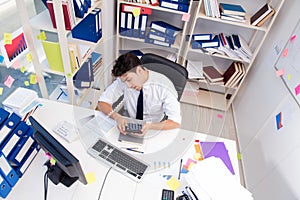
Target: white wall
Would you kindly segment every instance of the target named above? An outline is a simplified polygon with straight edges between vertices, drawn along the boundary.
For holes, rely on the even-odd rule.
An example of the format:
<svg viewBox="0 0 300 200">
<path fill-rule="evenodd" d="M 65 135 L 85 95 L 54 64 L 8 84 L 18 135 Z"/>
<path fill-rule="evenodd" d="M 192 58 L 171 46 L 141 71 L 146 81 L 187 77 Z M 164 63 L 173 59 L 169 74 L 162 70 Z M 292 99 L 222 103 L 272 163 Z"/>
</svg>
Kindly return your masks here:
<svg viewBox="0 0 300 200">
<path fill-rule="evenodd" d="M 300 199 L 300 160 L 299 156 L 300 150 L 300 111 L 299 107 L 286 88 L 280 78 L 276 77 L 274 66 L 277 57 L 274 49 L 276 44 L 279 48 L 283 48 L 300 17 L 300 1 L 290 0 L 286 1 L 272 29 L 256 59 L 254 64 L 238 94 L 233 104 L 233 107 L 237 129 L 240 151 L 245 175 L 246 187 L 253 193 L 255 200 L 265 200 Z M 275 117 L 280 111 L 283 115 L 283 127 L 279 130 L 276 129 Z M 297 42 L 300 42 L 300 35 L 297 35 Z"/>
</svg>

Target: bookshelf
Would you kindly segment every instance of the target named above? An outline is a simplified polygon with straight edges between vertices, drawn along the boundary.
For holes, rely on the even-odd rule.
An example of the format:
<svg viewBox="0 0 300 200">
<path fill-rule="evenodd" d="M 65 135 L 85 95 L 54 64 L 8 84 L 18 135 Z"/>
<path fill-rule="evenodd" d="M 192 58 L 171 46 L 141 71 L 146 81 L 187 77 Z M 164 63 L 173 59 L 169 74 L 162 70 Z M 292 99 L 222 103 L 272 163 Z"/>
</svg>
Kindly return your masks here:
<svg viewBox="0 0 300 200">
<path fill-rule="evenodd" d="M 133 3 L 132 1 L 118 0 L 117 3 L 117 10 L 116 41 L 116 57 L 120 56 L 120 50 L 129 50 L 127 51 L 139 49 L 144 53 L 156 53 L 163 56 L 167 56 L 170 54 L 176 54 L 176 62 L 180 63 L 183 61 L 182 57 L 182 53 L 184 42 L 185 36 L 187 32 L 188 28 L 188 20 L 182 20 L 182 16 L 191 16 L 191 11 L 192 9 L 190 5 L 192 4 L 193 0 L 190 0 L 189 3 L 188 11 L 186 12 L 171 9 L 159 6 L 159 5 L 152 6 L 151 4 L 143 3 Z M 152 21 L 158 21 L 158 20 L 166 22 L 181 29 L 181 31 L 176 37 L 174 44 L 171 44 L 170 47 L 166 47 L 154 44 L 146 43 L 144 38 L 131 37 L 120 35 L 120 12 L 122 11 L 121 4 L 144 7 L 152 10 L 152 14 L 148 16 L 146 35 L 148 33 L 150 25 Z"/>
<path fill-rule="evenodd" d="M 43 73 L 46 72 L 46 73 L 60 75 L 65 80 L 68 97 L 64 102 L 80 106 L 88 95 L 93 94 L 95 100 L 100 94 L 99 88 L 104 88 L 104 83 L 100 77 L 105 75 L 101 66 L 94 74 L 94 81 L 89 88 L 78 89 L 74 86 L 73 77 L 76 74 L 77 70 L 71 70 L 70 59 L 68 44 L 73 42 L 79 46 L 83 46 L 88 49 L 85 53 L 81 63 L 84 63 L 94 50 L 102 55 L 102 63 L 103 61 L 103 41 L 103 37 L 96 42 L 91 42 L 74 38 L 72 38 L 71 31 L 65 30 L 64 20 L 56 20 L 57 28 L 53 28 L 51 19 L 47 7 L 46 9 L 30 19 L 26 19 L 22 21 L 25 34 L 29 33 L 31 38 L 36 41 L 30 47 L 31 52 L 38 52 L 36 57 L 37 59 L 34 64 L 36 73 L 39 73 L 39 85 L 41 85 L 44 89 L 46 86 L 43 80 Z M 50 68 L 42 45 L 42 41 L 37 41 L 35 34 L 30 34 L 34 31 L 39 33 L 45 31 L 48 39 L 48 34 L 58 42 L 60 48 L 63 66 L 63 72 L 56 71 Z M 63 19 L 62 1 L 58 0 L 53 0 L 53 4 L 54 14 L 56 19 Z M 102 2 L 98 0 L 92 0 L 92 5 L 84 16 L 85 17 L 95 8 L 102 8 Z M 54 92 L 50 95 L 45 92 L 44 98 L 48 98 L 56 100 L 59 94 L 61 85 L 58 85 Z M 26 9 L 24 9 L 24 0 L 17 0 L 16 2 L 21 13 L 26 14 Z M 76 23 L 73 28 L 81 22 L 85 18 L 75 18 Z M 76 91 L 80 93 L 80 95 L 75 94 Z M 96 89 L 92 88 L 96 85 Z"/>
<path fill-rule="evenodd" d="M 215 67 L 223 74 L 233 61 L 244 63 L 245 69 L 246 69 L 243 77 L 237 86 L 233 87 L 226 87 L 223 85 L 215 86 L 217 85 L 211 85 L 206 81 L 188 82 L 187 92 L 194 91 L 193 95 L 187 95 L 182 97 L 181 102 L 226 111 L 231 105 L 240 87 L 252 66 L 253 63 L 260 49 L 285 1 L 286 0 L 267 1 L 261 2 L 254 6 L 243 2 L 231 0 L 226 3 L 240 4 L 246 11 L 245 22 L 235 22 L 207 16 L 205 10 L 204 0 L 194 2 L 193 7 L 195 7 L 195 11 L 192 20 L 190 20 L 190 27 L 188 33 L 190 35 L 201 33 L 205 33 L 216 34 L 223 33 L 227 35 L 237 34 L 244 38 L 252 52 L 252 55 L 247 62 L 239 57 L 235 58 L 220 54 L 208 52 L 201 49 L 193 49 L 191 45 L 192 41 L 190 36 L 188 41 L 185 41 L 185 47 L 183 51 L 183 63 L 189 60 L 202 61 L 204 66 L 208 66 L 211 65 Z M 250 20 L 251 16 L 266 3 L 269 3 L 276 11 L 274 15 L 260 27 L 251 25 Z"/>
</svg>

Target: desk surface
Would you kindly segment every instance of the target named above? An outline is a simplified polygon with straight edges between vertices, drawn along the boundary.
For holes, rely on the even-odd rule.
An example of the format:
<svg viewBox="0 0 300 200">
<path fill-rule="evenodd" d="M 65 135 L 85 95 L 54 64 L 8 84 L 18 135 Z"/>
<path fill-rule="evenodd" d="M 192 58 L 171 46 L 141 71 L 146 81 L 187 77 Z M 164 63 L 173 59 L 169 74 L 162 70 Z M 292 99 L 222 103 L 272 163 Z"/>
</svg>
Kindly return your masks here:
<svg viewBox="0 0 300 200">
<path fill-rule="evenodd" d="M 44 127 L 74 155 L 78 158 L 85 174 L 94 173 L 96 180 L 93 184 L 84 185 L 80 182 L 75 182 L 71 187 L 67 188 L 61 184 L 55 185 L 49 180 L 48 195 L 48 199 L 80 200 L 85 199 L 93 200 L 98 198 L 105 176 L 109 168 L 89 155 L 86 151 L 89 145 L 85 140 L 81 132 L 81 138 L 71 143 L 67 143 L 54 133 L 51 129 L 56 126 L 61 121 L 65 120 L 75 124 L 81 119 L 96 113 L 97 111 L 43 99 L 41 99 L 42 106 L 33 114 Z M 180 162 L 181 157 L 184 163 L 188 158 L 193 158 L 194 147 L 191 145 L 181 150 L 181 156 L 171 162 L 162 160 L 157 163 L 157 168 L 150 173 L 146 174 L 141 182 L 137 183 L 116 171 L 112 169 L 108 174 L 101 195 L 100 199 L 105 200 L 113 199 L 136 200 L 147 199 L 151 200 L 160 199 L 162 188 L 168 189 L 167 180 L 164 175 L 178 177 Z M 43 178 L 46 168 L 43 164 L 48 160 L 41 149 L 33 162 L 19 181 L 7 198 L 12 200 L 19 199 L 43 199 L 44 191 L 44 185 Z M 215 137 L 180 129 L 175 131 L 183 137 L 193 135 L 194 139 L 198 139 L 202 141 L 219 141 L 224 142 L 228 150 L 231 161 L 236 174 L 236 178 L 239 182 L 239 172 L 235 141 Z M 153 155 L 153 151 L 152 145 L 147 145 L 145 155 Z M 164 142 L 165 138 L 164 131 L 154 137 L 161 137 L 160 141 Z M 181 185 L 185 187 L 184 174 L 181 174 Z M 172 131 L 165 131 L 166 135 L 172 133 Z M 175 193 L 179 194 L 180 188 Z M 89 139 L 91 135 L 86 133 Z M 158 153 L 163 153 L 163 149 Z M 166 151 L 166 156 L 169 154 Z"/>
</svg>

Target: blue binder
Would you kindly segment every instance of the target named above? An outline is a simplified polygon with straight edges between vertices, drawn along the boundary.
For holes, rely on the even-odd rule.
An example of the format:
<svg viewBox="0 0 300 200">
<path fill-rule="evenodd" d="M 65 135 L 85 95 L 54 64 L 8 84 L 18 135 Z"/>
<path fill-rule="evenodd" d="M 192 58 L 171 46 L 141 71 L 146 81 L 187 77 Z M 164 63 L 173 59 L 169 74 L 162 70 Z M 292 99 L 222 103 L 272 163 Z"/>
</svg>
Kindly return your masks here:
<svg viewBox="0 0 300 200">
<path fill-rule="evenodd" d="M 6 120 L 2 125 L 0 132 L 0 146 L 2 145 L 5 140 L 5 139 L 16 126 L 17 126 L 21 119 L 21 117 L 14 113 L 12 113 Z"/>
<path fill-rule="evenodd" d="M 153 39 L 151 39 L 147 37 L 145 39 L 146 44 L 147 43 L 153 44 L 166 47 L 170 47 L 171 45 L 172 44 L 160 41 Z"/>
<path fill-rule="evenodd" d="M 91 85 L 92 81 L 94 81 L 93 66 L 92 62 L 92 58 L 91 57 L 87 60 L 86 60 L 78 71 L 73 77 L 74 85 L 77 88 L 89 88 Z"/>
<path fill-rule="evenodd" d="M 7 118 L 8 118 L 9 114 L 10 113 L 2 108 L 0 108 L 0 127 L 1 129 L 2 125 Z"/>
<path fill-rule="evenodd" d="M 125 36 L 126 36 L 127 19 L 127 15 L 126 12 L 120 12 L 120 24 L 119 31 L 120 35 Z"/>
<path fill-rule="evenodd" d="M 141 17 L 140 21 L 141 25 L 140 26 L 140 38 L 144 39 L 146 36 L 145 37 L 146 33 L 148 19 L 148 15 L 144 14 L 143 14 L 139 16 Z"/>
<path fill-rule="evenodd" d="M 6 138 L 3 143 L 0 147 L 2 150 L 2 152 L 7 158 L 8 156 L 15 146 L 19 141 L 27 132 L 29 128 L 29 124 L 28 126 L 25 122 L 21 121 L 14 130 L 10 132 L 10 133 Z"/>
<path fill-rule="evenodd" d="M 102 16 L 101 12 L 102 13 L 100 8 L 96 8 L 92 10 L 96 12 L 96 29 L 98 40 L 102 38 L 102 27 L 101 14 Z"/>
<path fill-rule="evenodd" d="M 11 190 L 11 186 L 10 186 L 1 174 L 0 175 L 0 197 L 5 198 L 6 198 L 8 194 L 9 194 Z"/>
<path fill-rule="evenodd" d="M 127 12 L 126 15 L 127 15 L 126 32 L 126 36 L 128 37 L 132 37 L 133 35 L 133 27 L 134 19 L 133 19 L 134 17 L 132 13 Z"/>
<path fill-rule="evenodd" d="M 0 173 L 5 179 L 12 188 L 15 184 L 16 184 L 19 179 L 19 178 L 15 171 L 11 166 L 4 155 L 1 152 L 0 154 Z"/>
<path fill-rule="evenodd" d="M 176 10 L 184 12 L 188 12 L 189 6 L 188 4 L 181 3 L 175 2 L 171 2 L 168 0 L 160 0 L 160 7 L 168 8 L 169 9 Z"/>
<path fill-rule="evenodd" d="M 139 38 L 140 33 L 138 32 L 140 32 L 141 24 L 141 19 L 142 19 L 140 15 L 136 16 L 133 18 L 133 32 L 132 36 L 136 38 Z"/>
<path fill-rule="evenodd" d="M 19 166 L 27 151 L 28 151 L 30 147 L 34 142 L 34 138 L 33 140 L 32 135 L 35 130 L 31 127 L 30 126 L 26 133 L 20 139 L 17 144 L 12 150 L 7 157 L 7 158 L 12 166 Z"/>
<path fill-rule="evenodd" d="M 170 36 L 176 36 L 176 35 L 180 30 L 181 32 L 181 29 L 165 22 L 163 21 L 152 21 L 150 26 L 151 28 L 166 34 Z"/>
<path fill-rule="evenodd" d="M 148 37 L 151 39 L 154 39 L 168 43 L 173 44 L 175 43 L 176 37 L 173 37 L 158 31 L 153 30 L 155 29 L 150 29 L 148 33 Z"/>
<path fill-rule="evenodd" d="M 82 0 L 73 0 L 74 9 L 75 13 L 75 16 L 79 18 L 83 18 L 85 13 L 85 9 L 81 1 Z"/>
<path fill-rule="evenodd" d="M 72 29 L 72 37 L 75 38 L 83 40 L 85 40 L 96 43 L 98 40 L 97 31 L 99 31 L 95 29 L 97 29 L 96 23 L 98 22 L 96 20 L 97 16 L 97 12 L 95 11 L 91 11 L 79 24 Z"/>
<path fill-rule="evenodd" d="M 30 147 L 23 158 L 18 166 L 13 166 L 14 169 L 19 177 L 20 178 L 21 178 L 30 165 L 40 149 L 40 148 L 37 142 L 34 142 Z"/>
</svg>

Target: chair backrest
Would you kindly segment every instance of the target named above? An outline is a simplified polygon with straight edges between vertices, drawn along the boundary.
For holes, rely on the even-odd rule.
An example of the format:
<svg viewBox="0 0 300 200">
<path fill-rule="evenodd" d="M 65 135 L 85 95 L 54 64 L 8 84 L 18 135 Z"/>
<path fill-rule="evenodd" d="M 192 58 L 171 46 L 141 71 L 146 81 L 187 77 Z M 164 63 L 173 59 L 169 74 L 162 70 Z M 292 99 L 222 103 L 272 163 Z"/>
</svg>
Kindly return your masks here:
<svg viewBox="0 0 300 200">
<path fill-rule="evenodd" d="M 150 70 L 163 74 L 171 80 L 175 87 L 175 88 L 178 93 L 178 99 L 179 101 L 181 97 L 188 78 L 188 71 L 182 66 L 181 65 L 161 56 L 150 53 L 146 53 L 141 57 L 141 61 L 144 67 L 145 67 Z"/>
</svg>

